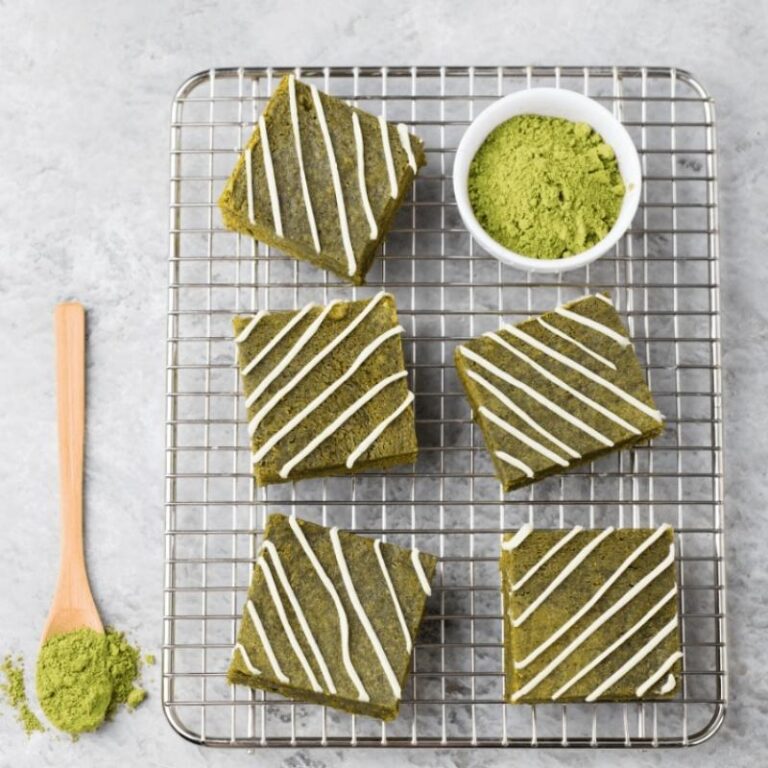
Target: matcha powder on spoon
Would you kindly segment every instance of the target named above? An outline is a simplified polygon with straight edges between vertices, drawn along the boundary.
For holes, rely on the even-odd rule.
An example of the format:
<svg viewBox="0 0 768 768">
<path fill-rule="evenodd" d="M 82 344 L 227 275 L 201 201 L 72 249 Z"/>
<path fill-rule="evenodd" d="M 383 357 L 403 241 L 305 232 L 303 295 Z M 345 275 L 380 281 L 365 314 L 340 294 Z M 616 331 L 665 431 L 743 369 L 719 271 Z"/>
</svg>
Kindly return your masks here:
<svg viewBox="0 0 768 768">
<path fill-rule="evenodd" d="M 543 259 L 557 259 L 567 257 L 588 249 L 607 235 L 618 217 L 625 191 L 624 185 L 613 150 L 589 125 L 558 118 L 530 114 L 514 117 L 501 124 L 490 133 L 471 162 L 468 183 L 469 198 L 476 217 L 488 234 L 505 247 L 526 256 Z"/>
</svg>

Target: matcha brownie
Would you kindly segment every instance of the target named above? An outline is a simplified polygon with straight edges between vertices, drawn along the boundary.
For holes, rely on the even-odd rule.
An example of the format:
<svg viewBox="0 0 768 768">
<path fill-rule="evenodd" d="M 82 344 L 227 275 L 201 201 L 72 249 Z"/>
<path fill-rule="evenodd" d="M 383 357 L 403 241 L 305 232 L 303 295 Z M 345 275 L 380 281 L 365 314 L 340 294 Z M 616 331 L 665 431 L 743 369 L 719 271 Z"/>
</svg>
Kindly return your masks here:
<svg viewBox="0 0 768 768">
<path fill-rule="evenodd" d="M 457 370 L 495 466 L 496 473 L 506 492 L 613 451 L 662 434 L 664 421 L 654 403 L 632 344 L 609 297 L 599 294 L 581 298 L 516 325 L 508 325 L 456 347 L 455 356 Z"/>
<path fill-rule="evenodd" d="M 512 703 L 623 701 L 673 698 L 678 692 L 681 670 L 681 650 L 673 532 L 668 524 L 654 529 L 621 529 L 585 530 L 578 526 L 570 530 L 534 530 L 529 525 L 504 536 L 500 564 L 504 605 L 505 669 L 506 697 Z"/>
<path fill-rule="evenodd" d="M 274 513 L 268 518 L 228 675 L 228 681 L 275 692 L 294 699 L 324 704 L 348 712 L 390 720 L 397 716 L 413 650 L 414 641 L 424 613 L 437 560 L 434 556 Z"/>
<path fill-rule="evenodd" d="M 347 474 L 415 461 L 418 451 L 412 393 L 408 389 L 401 337 L 403 329 L 399 324 L 393 296 L 380 292 L 371 299 L 356 301 L 335 300 L 325 306 L 310 303 L 298 311 L 260 312 L 254 316 L 236 316 L 233 321 L 252 444 L 253 471 L 258 485 L 329 475 Z"/>
<path fill-rule="evenodd" d="M 227 227 L 251 236 L 290 255 L 329 270 L 355 284 L 362 284 L 378 247 L 387 232 L 420 166 L 426 163 L 422 142 L 402 124 L 392 124 L 321 92 L 290 75 L 283 78 L 265 108 L 218 201 Z"/>
</svg>

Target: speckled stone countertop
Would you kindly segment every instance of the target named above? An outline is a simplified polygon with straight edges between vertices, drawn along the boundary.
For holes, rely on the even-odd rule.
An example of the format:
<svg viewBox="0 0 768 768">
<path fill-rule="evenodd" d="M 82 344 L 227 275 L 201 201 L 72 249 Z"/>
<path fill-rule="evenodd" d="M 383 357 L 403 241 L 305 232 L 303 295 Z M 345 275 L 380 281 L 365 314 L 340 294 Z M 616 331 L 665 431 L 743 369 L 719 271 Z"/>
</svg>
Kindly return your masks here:
<svg viewBox="0 0 768 768">
<path fill-rule="evenodd" d="M 461 751 L 283 751 L 252 754 L 201 749 L 184 742 L 166 723 L 160 706 L 158 666 L 144 676 L 151 696 L 143 707 L 76 743 L 48 734 L 27 739 L 7 712 L 0 719 L 0 766 L 284 766 L 307 768 L 342 765 L 483 766 L 621 765 L 758 766 L 768 763 L 764 731 L 768 725 L 766 515 L 768 325 L 764 286 L 768 283 L 768 189 L 764 182 L 768 118 L 764 79 L 768 70 L 767 5 L 753 0 L 702 0 L 562 3 L 551 0 L 531 2 L 347 2 L 343 0 L 288 2 L 180 0 L 115 3 L 81 0 L 62 3 L 0 1 L 0 212 L 0 460 L 4 481 L 0 651 L 24 652 L 30 667 L 56 577 L 58 508 L 51 312 L 55 301 L 76 297 L 90 309 L 87 486 L 88 554 L 95 593 L 108 621 L 129 632 L 149 652 L 161 645 L 164 430 L 164 347 L 166 296 L 169 102 L 178 85 L 190 74 L 213 65 L 435 63 L 662 64 L 693 70 L 717 101 L 719 126 L 726 431 L 726 476 L 731 706 L 725 726 L 713 740 L 693 750 L 621 753 Z"/>
</svg>

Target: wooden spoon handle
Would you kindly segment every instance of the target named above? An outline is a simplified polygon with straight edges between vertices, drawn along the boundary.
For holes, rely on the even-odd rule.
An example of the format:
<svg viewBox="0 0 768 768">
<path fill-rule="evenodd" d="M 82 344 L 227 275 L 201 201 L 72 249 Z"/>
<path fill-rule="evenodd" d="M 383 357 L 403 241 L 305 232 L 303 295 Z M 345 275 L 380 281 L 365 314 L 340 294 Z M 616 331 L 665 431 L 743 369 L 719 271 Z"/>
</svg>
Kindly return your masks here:
<svg viewBox="0 0 768 768">
<path fill-rule="evenodd" d="M 69 578 L 77 579 L 85 574 L 83 542 L 83 470 L 85 407 L 85 311 L 80 303 L 61 303 L 55 309 L 57 397 L 61 519 L 61 582 L 65 580 L 65 571 L 70 569 Z"/>
</svg>

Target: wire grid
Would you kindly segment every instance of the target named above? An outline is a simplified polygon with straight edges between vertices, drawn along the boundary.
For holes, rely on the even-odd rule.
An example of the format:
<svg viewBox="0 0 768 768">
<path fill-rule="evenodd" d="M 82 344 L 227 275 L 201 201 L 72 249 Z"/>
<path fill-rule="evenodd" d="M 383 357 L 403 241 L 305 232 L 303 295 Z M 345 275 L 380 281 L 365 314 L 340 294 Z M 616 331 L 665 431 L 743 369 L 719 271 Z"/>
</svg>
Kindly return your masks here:
<svg viewBox="0 0 768 768">
<path fill-rule="evenodd" d="M 163 703 L 170 722 L 179 733 L 195 742 L 221 746 L 683 746 L 702 742 L 717 730 L 724 716 L 726 696 L 724 610 L 722 432 L 715 132 L 713 102 L 692 76 L 679 70 L 647 67 L 223 68 L 197 74 L 181 86 L 172 108 L 167 395 L 167 477 Z M 441 558 L 399 718 L 390 725 L 226 684 L 225 677 L 263 525 L 274 510 L 434 552 Z M 528 521 L 543 527 L 673 525 L 677 533 L 684 658 L 681 696 L 671 703 L 505 705 L 498 569 L 499 533 Z M 383 286 L 396 295 L 422 450 L 417 464 L 390 471 L 257 489 L 251 478 L 248 439 L 231 335 L 231 316 L 236 312 L 299 307 L 309 301 L 367 297 Z M 642 201 L 631 229 L 611 254 L 583 269 L 557 276 L 525 275 L 484 255 L 463 228 L 453 199 L 451 175 L 455 147 L 470 120 L 495 98 L 518 89 L 541 85 L 570 88 L 597 98 L 622 120 L 640 149 L 644 178 Z M 594 290 L 609 290 L 626 321 L 668 428 L 660 439 L 503 496 L 452 366 L 454 344 Z M 269 95 L 283 74 L 291 72 L 335 95 L 412 127 L 425 141 L 428 160 L 362 288 L 349 287 L 328 274 L 224 229 L 215 202 Z"/>
</svg>

